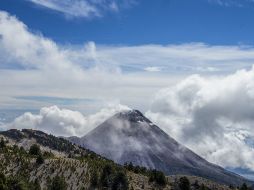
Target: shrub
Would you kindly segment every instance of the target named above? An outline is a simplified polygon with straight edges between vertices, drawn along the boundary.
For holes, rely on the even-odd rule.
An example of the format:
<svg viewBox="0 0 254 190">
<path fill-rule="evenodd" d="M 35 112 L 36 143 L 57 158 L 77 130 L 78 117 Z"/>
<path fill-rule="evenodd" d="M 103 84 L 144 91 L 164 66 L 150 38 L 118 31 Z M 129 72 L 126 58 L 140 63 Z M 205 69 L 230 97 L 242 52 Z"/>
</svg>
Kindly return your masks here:
<svg viewBox="0 0 254 190">
<path fill-rule="evenodd" d="M 40 184 L 38 179 L 36 178 L 35 182 L 34 180 L 33 188 L 31 189 L 36 190 L 41 190 Z"/>
<path fill-rule="evenodd" d="M 65 178 L 57 176 L 53 178 L 51 185 L 49 188 L 49 190 L 67 190 L 67 184 L 64 179 Z"/>
<path fill-rule="evenodd" d="M 40 153 L 37 157 L 36 162 L 39 166 L 40 165 L 44 163 L 44 159 L 42 155 Z"/>
<path fill-rule="evenodd" d="M 114 178 L 113 181 L 112 186 L 112 190 L 128 190 L 129 184 L 128 185 L 128 180 L 126 174 L 123 172 L 118 172 Z"/>
<path fill-rule="evenodd" d="M 165 186 L 166 184 L 166 178 L 163 172 L 155 170 L 152 170 L 151 174 L 150 175 L 149 180 L 150 182 L 154 182 L 159 185 L 161 186 Z"/>
<path fill-rule="evenodd" d="M 48 158 L 53 158 L 54 156 L 54 154 L 50 151 L 51 152 L 46 151 L 43 153 L 43 157 Z"/>
<path fill-rule="evenodd" d="M 133 171 L 134 169 L 133 163 L 131 161 L 130 163 L 126 162 L 124 165 L 125 168 L 130 171 Z"/>
<path fill-rule="evenodd" d="M 29 186 L 28 185 L 24 180 L 16 178 L 10 177 L 12 178 L 9 178 L 7 183 L 8 187 L 8 190 L 29 190 Z"/>
<path fill-rule="evenodd" d="M 32 144 L 34 145 L 31 145 L 29 152 L 29 154 L 34 155 L 40 155 L 41 154 L 39 145 L 35 144 Z"/>
</svg>

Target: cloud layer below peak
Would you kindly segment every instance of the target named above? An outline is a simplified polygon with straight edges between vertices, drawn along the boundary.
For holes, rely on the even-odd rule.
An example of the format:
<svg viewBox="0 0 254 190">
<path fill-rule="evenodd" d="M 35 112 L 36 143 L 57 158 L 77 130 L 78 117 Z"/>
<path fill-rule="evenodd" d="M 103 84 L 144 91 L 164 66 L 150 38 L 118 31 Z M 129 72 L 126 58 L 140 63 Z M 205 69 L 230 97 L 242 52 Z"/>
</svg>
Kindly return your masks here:
<svg viewBox="0 0 254 190">
<path fill-rule="evenodd" d="M 119 104 L 114 104 L 102 109 L 95 114 L 90 114 L 92 115 L 85 116 L 81 113 L 77 111 L 73 111 L 68 109 L 61 109 L 56 106 L 45 107 L 41 108 L 39 114 L 32 114 L 31 112 L 27 112 L 20 116 L 15 119 L 14 121 L 7 124 L 0 124 L 0 129 L 5 130 L 12 128 L 21 129 L 27 128 L 40 130 L 59 136 L 82 136 L 94 128 L 107 119 L 111 116 L 118 112 L 131 109 L 126 106 Z"/>
<path fill-rule="evenodd" d="M 254 169 L 254 163 L 253 161 L 254 151 L 253 143 L 254 139 L 254 68 L 248 70 L 240 70 L 233 74 L 219 77 L 203 77 L 196 75 L 188 77 L 181 82 L 172 87 L 163 89 L 157 93 L 150 109 L 146 114 L 149 118 L 163 128 L 169 134 L 205 158 L 212 162 L 226 167 L 237 168 L 245 168 Z"/>
</svg>

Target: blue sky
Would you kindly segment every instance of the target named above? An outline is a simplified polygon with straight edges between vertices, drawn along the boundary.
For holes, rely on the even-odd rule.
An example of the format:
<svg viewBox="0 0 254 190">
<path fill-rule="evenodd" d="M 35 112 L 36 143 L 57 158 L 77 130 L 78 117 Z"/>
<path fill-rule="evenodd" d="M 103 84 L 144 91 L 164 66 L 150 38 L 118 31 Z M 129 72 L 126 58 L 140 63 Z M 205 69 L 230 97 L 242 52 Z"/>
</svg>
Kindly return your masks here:
<svg viewBox="0 0 254 190">
<path fill-rule="evenodd" d="M 254 147 L 252 142 L 254 138 L 254 37 L 254 0 L 108 0 L 0 0 L 0 129 L 19 128 L 32 128 L 62 136 L 83 135 L 113 114 L 124 109 L 139 109 L 152 121 L 177 140 L 190 148 L 209 161 L 242 173 L 248 169 L 246 174 L 253 179 L 254 165 Z"/>
<path fill-rule="evenodd" d="M 88 41 L 93 41 L 100 44 L 123 44 L 128 45 L 151 44 L 174 44 L 194 42 L 201 42 L 213 45 L 228 45 L 243 44 L 252 45 L 254 42 L 252 36 L 254 32 L 254 25 L 252 23 L 254 15 L 254 3 L 247 0 L 155 0 L 137 0 L 129 5 L 120 7 L 118 11 L 113 11 L 103 10 L 100 17 L 92 16 L 85 17 L 81 16 L 73 17 L 41 6 L 28 0 L 0 0 L 0 9 L 5 10 L 21 19 L 32 31 L 37 31 L 59 43 L 70 43 L 79 44 Z"/>
</svg>

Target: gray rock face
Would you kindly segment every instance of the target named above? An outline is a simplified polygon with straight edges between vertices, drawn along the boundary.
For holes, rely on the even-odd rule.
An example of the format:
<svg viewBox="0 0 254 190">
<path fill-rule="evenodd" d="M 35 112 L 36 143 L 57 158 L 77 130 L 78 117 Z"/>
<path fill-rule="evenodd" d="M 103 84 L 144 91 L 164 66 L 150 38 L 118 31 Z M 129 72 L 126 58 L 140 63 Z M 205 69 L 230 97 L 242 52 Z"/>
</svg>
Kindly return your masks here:
<svg viewBox="0 0 254 190">
<path fill-rule="evenodd" d="M 136 110 L 132 110 L 119 113 L 110 118 L 89 133 L 85 136 L 79 139 L 73 137 L 69 139 L 79 144 L 120 164 L 124 164 L 126 162 L 131 162 L 135 165 L 144 166 L 162 171 L 168 175 L 178 174 L 199 176 L 213 180 L 221 183 L 237 185 L 247 181 L 240 176 L 226 170 L 216 165 L 210 163 L 176 141 L 145 117 L 144 117 L 142 113 Z"/>
</svg>

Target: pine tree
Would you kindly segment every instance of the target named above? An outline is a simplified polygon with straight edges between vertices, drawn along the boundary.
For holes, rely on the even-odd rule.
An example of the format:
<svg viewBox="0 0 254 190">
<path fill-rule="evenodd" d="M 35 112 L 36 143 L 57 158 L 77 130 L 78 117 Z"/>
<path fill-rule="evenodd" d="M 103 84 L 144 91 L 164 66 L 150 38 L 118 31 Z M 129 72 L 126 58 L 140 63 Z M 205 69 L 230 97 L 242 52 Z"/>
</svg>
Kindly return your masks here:
<svg viewBox="0 0 254 190">
<path fill-rule="evenodd" d="M 41 153 L 40 150 L 40 146 L 36 144 L 34 144 L 30 147 L 29 154 L 34 155 L 39 155 Z"/>
<path fill-rule="evenodd" d="M 128 190 L 129 184 L 128 185 L 128 180 L 126 174 L 123 172 L 118 172 L 115 177 L 114 177 L 112 186 L 112 190 Z"/>
<path fill-rule="evenodd" d="M 105 165 L 101 174 L 100 181 L 100 182 L 102 186 L 103 187 L 107 188 L 110 187 L 111 181 L 111 176 L 113 172 L 112 166 L 110 165 L 106 165 L 106 167 Z"/>
<path fill-rule="evenodd" d="M 1 138 L 0 144 L 0 148 L 4 148 L 6 146 L 5 142 L 3 138 Z"/>
<path fill-rule="evenodd" d="M 97 171 L 93 171 L 91 175 L 90 184 L 91 182 L 91 187 L 95 187 L 94 188 L 98 186 L 98 175 Z"/>
<path fill-rule="evenodd" d="M 42 155 L 40 153 L 37 157 L 36 162 L 39 166 L 40 165 L 44 163 L 44 159 Z"/>
<path fill-rule="evenodd" d="M 247 183 L 243 183 L 240 189 L 241 190 L 248 190 L 248 188 L 246 184 Z"/>
<path fill-rule="evenodd" d="M 180 190 L 190 190 L 190 183 L 187 177 L 183 176 L 185 177 L 181 177 L 179 181 L 179 186 Z"/>
</svg>

